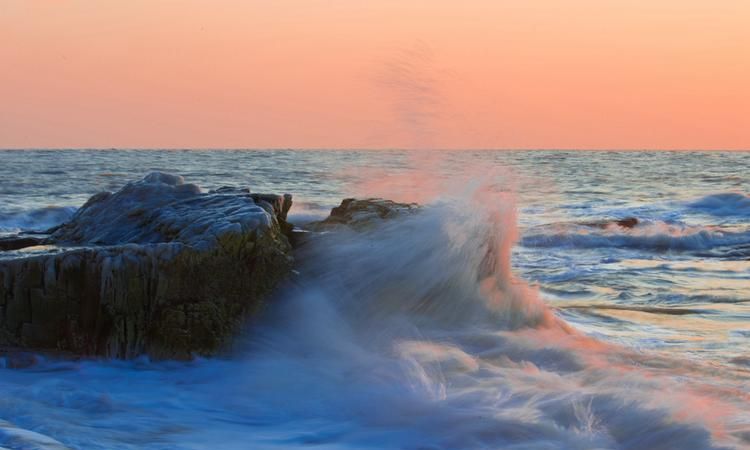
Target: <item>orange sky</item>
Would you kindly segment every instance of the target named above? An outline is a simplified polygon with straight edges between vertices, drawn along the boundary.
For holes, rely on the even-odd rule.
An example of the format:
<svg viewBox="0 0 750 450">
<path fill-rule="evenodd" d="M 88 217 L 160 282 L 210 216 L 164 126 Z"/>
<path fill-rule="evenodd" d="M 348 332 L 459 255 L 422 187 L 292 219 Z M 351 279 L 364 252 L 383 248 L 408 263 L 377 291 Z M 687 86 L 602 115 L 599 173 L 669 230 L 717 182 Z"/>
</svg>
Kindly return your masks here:
<svg viewBox="0 0 750 450">
<path fill-rule="evenodd" d="M 262 0 L 130 0 L 121 2 L 88 0 L 0 0 L 0 147 L 162 147 L 347 148 L 420 147 L 461 148 L 657 148 L 750 149 L 750 0 Z"/>
</svg>

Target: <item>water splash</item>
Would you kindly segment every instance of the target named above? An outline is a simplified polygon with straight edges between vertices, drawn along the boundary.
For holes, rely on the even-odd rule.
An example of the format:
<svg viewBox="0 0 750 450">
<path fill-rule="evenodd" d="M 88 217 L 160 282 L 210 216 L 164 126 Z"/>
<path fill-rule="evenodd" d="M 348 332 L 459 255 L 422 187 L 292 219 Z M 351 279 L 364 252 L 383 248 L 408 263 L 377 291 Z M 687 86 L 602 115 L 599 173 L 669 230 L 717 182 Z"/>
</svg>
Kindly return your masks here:
<svg viewBox="0 0 750 450">
<path fill-rule="evenodd" d="M 388 139 L 395 139 L 400 142 L 407 142 L 409 148 L 431 148 L 435 145 L 436 124 L 441 115 L 445 100 L 442 91 L 441 71 L 437 66 L 435 52 L 426 42 L 419 40 L 410 46 L 400 49 L 385 60 L 373 79 L 380 94 L 388 100 L 392 115 L 392 129 L 387 133 Z"/>
<path fill-rule="evenodd" d="M 424 210 L 363 232 L 345 231 L 323 235 L 299 251 L 299 275 L 282 290 L 268 314 L 251 327 L 231 358 L 177 363 L 130 361 L 43 362 L 26 370 L 1 370 L 0 384 L 1 445 L 43 446 L 45 437 L 73 448 L 285 448 L 364 448 L 657 449 L 695 449 L 739 447 L 750 443 L 750 420 L 745 412 L 748 399 L 742 388 L 748 381 L 747 371 L 722 368 L 721 377 L 713 366 L 681 361 L 661 353 L 640 353 L 596 341 L 570 328 L 545 305 L 534 288 L 514 275 L 509 258 L 517 234 L 511 177 L 467 165 L 466 177 L 444 177 L 426 165 L 418 172 L 402 174 L 427 201 Z M 369 192 L 375 196 L 389 189 L 385 184 Z"/>
</svg>

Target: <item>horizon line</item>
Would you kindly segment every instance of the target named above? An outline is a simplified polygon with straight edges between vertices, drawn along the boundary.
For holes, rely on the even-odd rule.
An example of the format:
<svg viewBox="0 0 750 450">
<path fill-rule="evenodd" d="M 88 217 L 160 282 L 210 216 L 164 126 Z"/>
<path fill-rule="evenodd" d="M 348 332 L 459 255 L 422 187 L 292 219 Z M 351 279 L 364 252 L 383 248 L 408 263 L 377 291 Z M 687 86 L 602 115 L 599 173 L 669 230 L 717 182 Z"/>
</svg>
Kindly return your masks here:
<svg viewBox="0 0 750 450">
<path fill-rule="evenodd" d="M 750 147 L 746 148 L 577 148 L 563 147 L 557 148 L 551 147 L 547 148 L 535 147 L 505 148 L 461 148 L 457 147 L 445 148 L 420 148 L 356 147 L 187 147 L 172 146 L 168 147 L 0 147 L 0 151 L 443 151 L 447 152 L 464 151 L 575 151 L 604 152 L 750 152 Z"/>
</svg>

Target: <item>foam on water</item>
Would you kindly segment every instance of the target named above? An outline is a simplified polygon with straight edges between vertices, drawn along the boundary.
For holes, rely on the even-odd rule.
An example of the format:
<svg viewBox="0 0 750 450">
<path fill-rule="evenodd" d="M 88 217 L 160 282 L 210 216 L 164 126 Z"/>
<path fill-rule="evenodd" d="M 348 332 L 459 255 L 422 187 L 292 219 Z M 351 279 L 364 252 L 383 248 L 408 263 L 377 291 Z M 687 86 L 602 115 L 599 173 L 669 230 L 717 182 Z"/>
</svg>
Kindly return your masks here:
<svg viewBox="0 0 750 450">
<path fill-rule="evenodd" d="M 198 360 L 188 363 L 136 361 L 43 362 L 25 370 L 0 370 L 0 444 L 16 448 L 229 448 L 358 448 L 657 449 L 703 449 L 750 445 L 750 417 L 747 411 L 747 371 L 722 369 L 696 361 L 686 361 L 656 352 L 639 353 L 585 336 L 555 316 L 536 291 L 513 273 L 510 254 L 517 235 L 511 198 L 493 184 L 465 182 L 464 187 L 439 196 L 423 212 L 385 223 L 368 231 L 325 234 L 299 250 L 299 275 L 280 291 L 272 309 L 250 329 L 229 359 Z"/>
<path fill-rule="evenodd" d="M 631 248 L 656 252 L 709 250 L 722 247 L 750 246 L 750 232 L 742 227 L 694 226 L 678 223 L 666 223 L 662 221 L 645 221 L 632 228 L 621 227 L 615 224 L 602 228 L 573 224 L 563 224 L 539 227 L 527 230 L 522 241 L 523 245 L 531 247 L 553 247 L 564 246 L 574 248 Z"/>
</svg>

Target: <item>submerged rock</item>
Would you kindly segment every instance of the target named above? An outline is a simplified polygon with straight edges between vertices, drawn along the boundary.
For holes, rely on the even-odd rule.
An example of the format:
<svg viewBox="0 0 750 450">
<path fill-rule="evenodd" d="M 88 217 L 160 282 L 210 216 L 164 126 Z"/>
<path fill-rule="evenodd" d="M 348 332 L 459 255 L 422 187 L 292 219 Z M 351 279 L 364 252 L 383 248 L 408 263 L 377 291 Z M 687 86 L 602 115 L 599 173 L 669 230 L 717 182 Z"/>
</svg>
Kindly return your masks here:
<svg viewBox="0 0 750 450">
<path fill-rule="evenodd" d="M 42 253 L 0 252 L 0 345 L 45 350 L 62 350 L 82 354 L 127 358 L 145 354 L 160 358 L 187 358 L 194 354 L 211 356 L 225 347 L 244 319 L 262 306 L 264 297 L 291 271 L 291 249 L 286 233 L 292 228 L 285 220 L 291 204 L 291 195 L 252 194 L 247 190 L 227 188 L 204 194 L 196 185 L 184 183 L 182 177 L 154 172 L 141 181 L 130 183 L 117 192 L 95 194 L 69 221 L 56 229 L 46 241 L 57 246 Z"/>
<path fill-rule="evenodd" d="M 580 225 L 595 228 L 605 229 L 615 225 L 619 227 L 628 229 L 632 229 L 639 225 L 640 221 L 635 217 L 626 217 L 626 218 L 614 220 L 606 220 L 594 222 L 585 222 Z"/>
<path fill-rule="evenodd" d="M 349 198 L 343 200 L 339 206 L 333 208 L 329 216 L 322 221 L 312 223 L 308 225 L 309 229 L 318 231 L 343 225 L 356 229 L 366 229 L 379 223 L 383 220 L 394 218 L 417 211 L 421 207 L 414 203 L 400 203 L 389 200 L 379 198 L 359 199 Z"/>
</svg>

